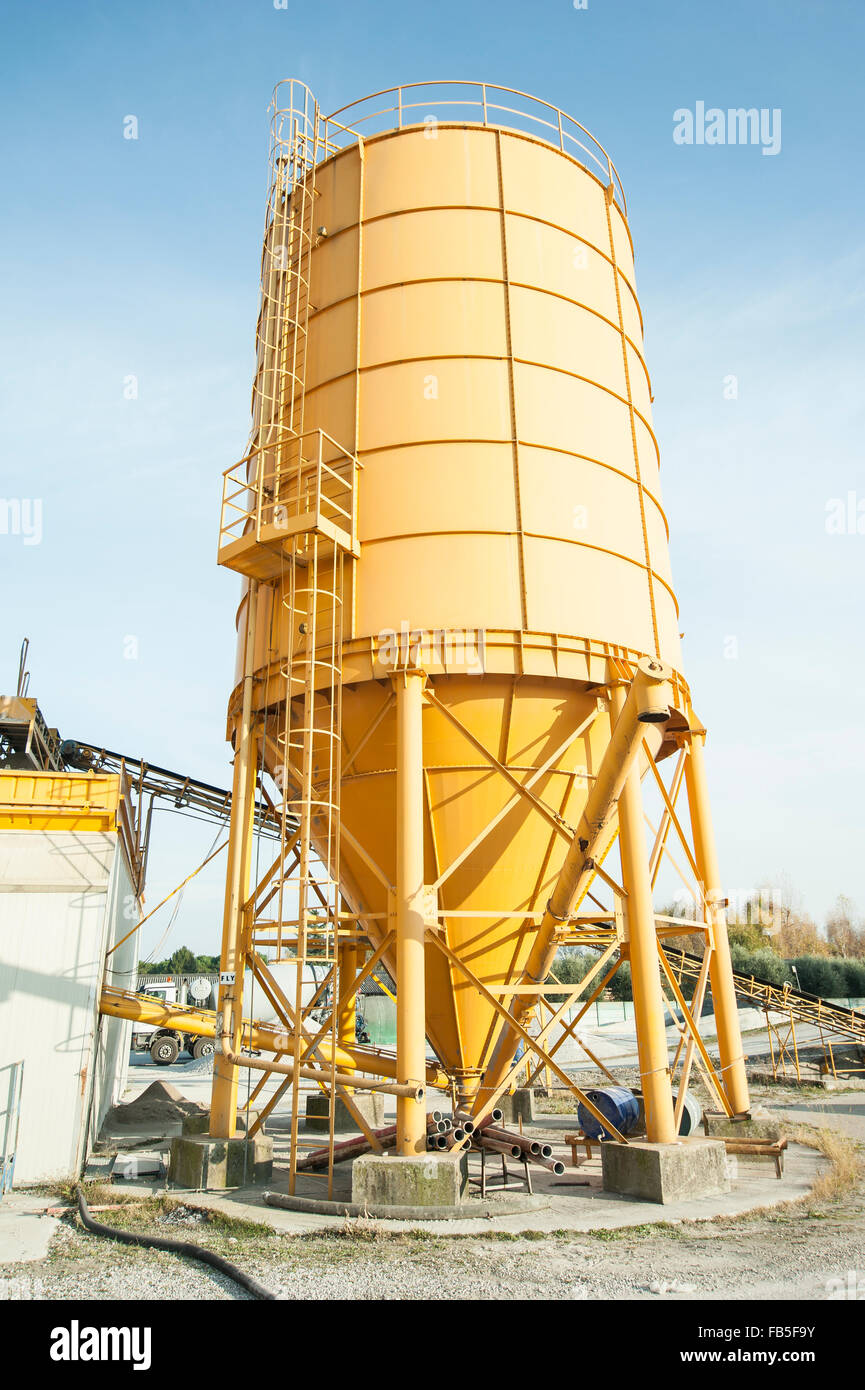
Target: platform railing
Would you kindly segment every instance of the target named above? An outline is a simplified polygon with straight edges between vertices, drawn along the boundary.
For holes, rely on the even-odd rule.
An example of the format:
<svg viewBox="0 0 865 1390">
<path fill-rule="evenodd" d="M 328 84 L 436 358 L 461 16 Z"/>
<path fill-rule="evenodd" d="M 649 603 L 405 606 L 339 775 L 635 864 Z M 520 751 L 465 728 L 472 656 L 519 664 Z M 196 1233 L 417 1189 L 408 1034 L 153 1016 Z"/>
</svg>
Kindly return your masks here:
<svg viewBox="0 0 865 1390">
<path fill-rule="evenodd" d="M 257 446 L 224 473 L 222 508 L 220 528 L 220 549 L 242 538 L 261 541 L 264 530 L 272 540 L 272 529 L 297 530 L 289 524 L 298 518 L 312 515 L 329 523 L 348 535 L 352 550 L 357 547 L 357 474 L 361 466 L 357 458 L 321 429 L 313 429 L 298 435 L 286 430 L 276 440 Z"/>
<path fill-rule="evenodd" d="M 569 155 L 607 186 L 613 185 L 615 200 L 627 216 L 626 200 L 621 179 L 606 150 L 584 126 L 561 108 L 519 90 L 480 81 L 443 79 L 401 85 L 373 93 L 321 117 L 320 158 L 326 158 L 358 140 L 391 130 L 434 125 L 438 123 L 477 124 L 486 127 L 505 127 L 535 137 Z M 278 129 L 280 114 L 290 108 L 293 88 L 287 83 L 279 83 L 274 94 L 274 118 Z"/>
</svg>

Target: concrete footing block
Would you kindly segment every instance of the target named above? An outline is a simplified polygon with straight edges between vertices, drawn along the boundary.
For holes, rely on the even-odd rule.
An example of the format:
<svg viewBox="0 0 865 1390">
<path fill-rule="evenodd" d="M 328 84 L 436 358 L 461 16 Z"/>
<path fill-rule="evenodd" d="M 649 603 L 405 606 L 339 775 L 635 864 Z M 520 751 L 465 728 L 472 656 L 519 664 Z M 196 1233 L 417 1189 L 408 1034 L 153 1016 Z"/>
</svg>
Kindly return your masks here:
<svg viewBox="0 0 865 1390">
<path fill-rule="evenodd" d="M 466 1153 L 431 1152 L 415 1156 L 381 1155 L 363 1155 L 355 1160 L 352 1169 L 352 1202 L 377 1207 L 389 1205 L 397 1207 L 451 1207 L 459 1205 L 468 1189 L 468 1162 Z"/>
<path fill-rule="evenodd" d="M 178 1186 L 198 1190 L 214 1190 L 239 1187 L 254 1184 L 268 1184 L 272 1181 L 273 1167 L 273 1140 L 260 1133 L 250 1140 L 244 1135 L 229 1139 L 218 1139 L 205 1135 L 186 1135 L 172 1139 L 169 1168 L 169 1181 Z"/>
<path fill-rule="evenodd" d="M 383 1128 L 385 1121 L 385 1099 L 383 1094 L 371 1092 L 363 1093 L 355 1092 L 352 1096 L 352 1100 L 367 1124 L 374 1129 Z M 307 1096 L 305 1112 L 307 1131 L 329 1133 L 329 1098 L 320 1093 Z M 342 1098 L 337 1097 L 335 1104 L 334 1123 L 335 1132 L 359 1132 L 358 1127 Z"/>
<path fill-rule="evenodd" d="M 182 1124 L 182 1135 L 208 1135 L 210 1130 L 210 1110 L 184 1117 Z M 244 1110 L 238 1110 L 236 1117 L 235 1126 L 237 1134 L 245 1134 L 247 1128 L 252 1128 L 259 1118 L 259 1112 L 251 1109 L 248 1113 Z"/>
<path fill-rule="evenodd" d="M 728 1192 L 730 1185 L 725 1146 L 721 1139 L 690 1137 L 671 1144 L 660 1144 L 638 1141 L 625 1144 L 610 1141 L 601 1143 L 603 1184 L 604 1190 L 664 1204 Z"/>
<path fill-rule="evenodd" d="M 526 1123 L 531 1123 L 535 1120 L 534 1093 L 531 1088 L 521 1088 L 516 1090 L 511 1094 L 505 1094 L 496 1103 L 497 1107 L 503 1110 L 503 1119 L 501 1123 L 506 1126 L 517 1123 L 520 1118 Z"/>
<path fill-rule="evenodd" d="M 748 1118 L 729 1117 L 724 1112 L 704 1112 L 703 1119 L 705 1132 L 709 1137 L 741 1139 L 760 1139 L 770 1142 L 777 1142 L 782 1136 L 783 1128 L 780 1122 L 769 1115 L 752 1112 Z"/>
</svg>

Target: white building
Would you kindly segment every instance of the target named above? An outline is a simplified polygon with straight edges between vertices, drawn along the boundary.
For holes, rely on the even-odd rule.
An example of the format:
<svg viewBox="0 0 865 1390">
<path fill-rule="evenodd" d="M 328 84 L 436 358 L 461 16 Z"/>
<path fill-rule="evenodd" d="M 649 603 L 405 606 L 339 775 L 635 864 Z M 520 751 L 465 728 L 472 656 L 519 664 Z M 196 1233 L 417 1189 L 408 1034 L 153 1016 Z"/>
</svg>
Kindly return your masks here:
<svg viewBox="0 0 865 1390">
<path fill-rule="evenodd" d="M 26 771 L 0 772 L 0 1153 L 11 1148 L 17 1121 L 14 1178 L 15 1187 L 79 1177 L 107 1110 L 118 1100 L 125 1085 L 131 1023 L 98 1014 L 102 983 L 136 988 L 138 933 L 106 958 L 106 953 L 133 929 L 141 914 L 136 889 L 140 864 L 127 794 L 119 776 Z M 23 1062 L 19 1115 L 11 1114 L 8 1099 L 17 1064 Z"/>
</svg>

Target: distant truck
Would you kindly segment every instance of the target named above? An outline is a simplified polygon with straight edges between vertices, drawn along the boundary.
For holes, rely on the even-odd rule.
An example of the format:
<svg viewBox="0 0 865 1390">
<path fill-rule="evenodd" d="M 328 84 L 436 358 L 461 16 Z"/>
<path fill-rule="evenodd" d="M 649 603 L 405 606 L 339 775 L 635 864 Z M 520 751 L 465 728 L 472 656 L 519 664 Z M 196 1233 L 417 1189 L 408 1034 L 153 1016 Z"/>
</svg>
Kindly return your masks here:
<svg viewBox="0 0 865 1390">
<path fill-rule="evenodd" d="M 156 1065 L 165 1066 L 174 1063 L 185 1048 L 195 1060 L 214 1055 L 216 1041 L 211 1037 L 197 1035 L 136 1021 L 133 1025 L 131 1048 L 133 1052 L 149 1051 L 152 1060 Z M 169 1004 L 197 1004 L 201 1007 L 208 1007 L 214 990 L 210 981 L 203 978 L 184 979 L 150 983 L 144 978 L 140 992 Z"/>
<path fill-rule="evenodd" d="M 155 1065 L 165 1066 L 173 1064 L 185 1049 L 195 1060 L 215 1054 L 215 1039 L 135 1021 L 130 1045 L 134 1052 L 148 1051 Z M 189 1004 L 208 1009 L 215 1008 L 218 985 L 205 977 L 173 978 L 151 982 L 146 976 L 139 979 L 139 992 L 171 1004 Z M 244 980 L 244 1017 L 267 1023 L 277 1023 L 277 1013 L 248 971 Z M 270 964 L 268 968 L 289 1001 L 293 1004 L 296 990 L 296 966 L 293 960 Z M 304 1007 L 311 1002 L 329 970 L 328 965 L 307 963 L 301 995 Z M 362 1032 L 362 1018 L 358 1029 L 359 1040 L 368 1041 L 368 1036 Z M 320 998 L 323 1005 L 329 1001 L 327 989 Z M 317 1010 L 310 1016 L 315 1022 Z"/>
</svg>

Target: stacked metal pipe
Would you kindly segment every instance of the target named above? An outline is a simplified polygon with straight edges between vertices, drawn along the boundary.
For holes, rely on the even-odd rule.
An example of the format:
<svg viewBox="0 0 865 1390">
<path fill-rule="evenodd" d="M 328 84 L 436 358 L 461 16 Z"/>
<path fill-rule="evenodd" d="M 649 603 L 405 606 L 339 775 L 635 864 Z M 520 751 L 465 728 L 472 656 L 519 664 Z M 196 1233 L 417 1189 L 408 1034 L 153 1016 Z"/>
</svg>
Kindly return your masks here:
<svg viewBox="0 0 865 1390">
<path fill-rule="evenodd" d="M 564 1173 L 564 1164 L 553 1159 L 551 1145 L 504 1128 L 499 1123 L 503 1117 L 501 1109 L 495 1109 L 478 1124 L 468 1115 L 458 1111 L 452 1118 L 434 1110 L 427 1118 L 427 1146 L 429 1150 L 447 1152 L 469 1136 L 472 1149 L 500 1154 L 543 1167 L 557 1175 Z M 370 1151 L 372 1147 L 365 1135 L 358 1135 L 333 1145 L 333 1163 L 352 1160 Z M 297 1161 L 297 1172 L 312 1171 L 328 1165 L 330 1147 L 324 1146 L 306 1154 Z M 392 1148 L 396 1145 L 397 1127 L 393 1125 L 372 1132 L 384 1150 Z"/>
<path fill-rule="evenodd" d="M 548 1144 L 502 1127 L 498 1122 L 503 1118 L 501 1109 L 494 1109 L 488 1116 L 482 1119 L 472 1135 L 472 1148 L 502 1154 L 543 1167 L 560 1177 L 564 1172 L 564 1164 L 552 1158 L 552 1147 Z M 462 1117 L 458 1114 L 458 1120 L 462 1124 Z"/>
</svg>

